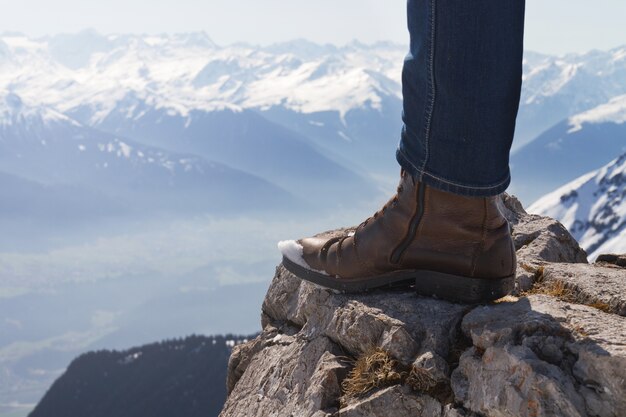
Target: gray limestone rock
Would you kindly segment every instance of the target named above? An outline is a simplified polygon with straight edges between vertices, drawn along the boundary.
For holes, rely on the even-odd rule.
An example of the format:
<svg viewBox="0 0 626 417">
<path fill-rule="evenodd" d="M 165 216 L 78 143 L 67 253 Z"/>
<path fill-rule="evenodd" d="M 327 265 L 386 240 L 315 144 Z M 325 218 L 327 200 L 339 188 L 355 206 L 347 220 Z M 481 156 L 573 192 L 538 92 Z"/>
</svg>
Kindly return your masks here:
<svg viewBox="0 0 626 417">
<path fill-rule="evenodd" d="M 357 357 L 373 347 L 382 347 L 401 363 L 409 367 L 419 356 L 424 365 L 438 367 L 435 374 L 447 377 L 448 369 L 445 360 L 460 334 L 460 322 L 469 307 L 423 297 L 407 291 L 375 291 L 366 294 L 343 295 L 301 280 L 279 266 L 263 304 L 263 332 L 254 340 L 235 348 L 229 364 L 228 386 L 230 394 L 221 416 L 311 416 L 318 412 L 331 413 L 338 406 L 340 397 L 339 382 L 346 374 L 347 366 L 343 356 Z M 380 398 L 372 396 L 372 401 L 362 401 L 342 410 L 340 415 L 363 416 L 390 401 L 396 402 L 398 394 L 402 400 L 398 404 L 422 404 L 428 412 L 434 406 L 440 411 L 442 405 L 432 398 L 409 393 L 408 388 L 402 387 L 400 392 L 393 388 Z M 333 354 L 328 357 L 324 356 L 325 349 Z"/>
<path fill-rule="evenodd" d="M 566 303 L 547 296 L 536 295 L 511 303 L 504 303 L 476 308 L 463 318 L 462 329 L 472 341 L 473 347 L 462 354 L 458 368 L 452 373 L 452 386 L 456 397 L 467 409 L 489 416 L 522 416 L 545 415 L 618 417 L 626 408 L 626 318 L 612 314 L 608 314 L 587 306 Z"/>
<path fill-rule="evenodd" d="M 341 393 L 340 382 L 345 376 L 346 367 L 340 359 L 341 350 L 327 338 L 319 337 L 309 341 L 300 336 L 284 336 L 276 335 L 274 343 L 267 343 L 265 348 L 254 356 L 232 390 L 220 415 L 224 417 L 233 416 L 259 417 L 282 416 L 312 416 L 321 411 L 331 413 L 337 410 Z"/>
<path fill-rule="evenodd" d="M 453 405 L 449 404 L 444 407 L 442 417 L 479 417 L 477 414 L 473 413 L 461 408 L 455 408 Z"/>
<path fill-rule="evenodd" d="M 548 217 L 529 214 L 525 211 L 517 198 L 504 193 L 499 201 L 499 208 L 509 222 L 512 228 L 512 235 L 516 249 L 517 261 L 516 284 L 516 294 L 527 291 L 532 287 L 538 276 L 537 272 L 540 266 L 547 262 L 576 263 L 587 263 L 587 256 L 585 252 L 562 224 L 556 220 Z"/>
<path fill-rule="evenodd" d="M 449 366 L 446 360 L 437 354 L 430 351 L 427 351 L 416 358 L 412 365 L 416 368 L 425 370 L 432 377 L 434 381 L 439 383 L 442 382 L 448 383 L 449 379 Z"/>
<path fill-rule="evenodd" d="M 551 218 L 527 213 L 516 198 L 506 194 L 502 194 L 500 208 L 512 227 L 512 234 L 516 249 L 518 258 L 524 261 L 587 263 L 587 256 L 585 252 L 562 224 L 556 220 Z"/>
<path fill-rule="evenodd" d="M 301 327 L 301 332 L 311 338 L 320 335 L 326 336 L 341 346 L 351 355 L 357 356 L 372 347 L 385 347 L 394 353 L 397 359 L 409 365 L 420 351 L 432 351 L 443 357 L 447 356 L 457 334 L 456 329 L 463 315 L 470 307 L 444 301 L 421 297 L 409 291 L 373 291 L 369 293 L 348 295 L 340 294 L 299 279 L 280 265 L 263 304 L 263 311 L 266 318 L 264 324 L 279 327 L 287 322 Z"/>
<path fill-rule="evenodd" d="M 610 312 L 626 316 L 626 269 L 608 264 L 579 265 L 571 264 L 549 264 L 543 265 L 543 278 L 545 282 L 562 281 L 578 302 L 584 304 L 595 304 Z"/>
<path fill-rule="evenodd" d="M 626 269 L 626 254 L 601 254 L 596 258 L 596 263 L 604 264 L 608 264 L 618 266 Z"/>
<path fill-rule="evenodd" d="M 345 407 L 339 410 L 338 417 L 380 417 L 384 416 L 403 417 L 429 417 L 440 416 L 442 412 L 442 405 L 437 401 L 429 396 L 412 392 L 408 387 L 396 385 L 378 391 L 362 399 L 352 402 Z"/>
<path fill-rule="evenodd" d="M 270 338 L 278 333 L 269 329 L 268 331 L 263 333 L 258 337 L 246 343 L 234 346 L 229 359 L 228 365 L 226 387 L 227 385 L 227 393 L 230 394 L 238 380 L 239 380 L 247 368 L 254 355 L 264 349 L 267 345 Z"/>
</svg>

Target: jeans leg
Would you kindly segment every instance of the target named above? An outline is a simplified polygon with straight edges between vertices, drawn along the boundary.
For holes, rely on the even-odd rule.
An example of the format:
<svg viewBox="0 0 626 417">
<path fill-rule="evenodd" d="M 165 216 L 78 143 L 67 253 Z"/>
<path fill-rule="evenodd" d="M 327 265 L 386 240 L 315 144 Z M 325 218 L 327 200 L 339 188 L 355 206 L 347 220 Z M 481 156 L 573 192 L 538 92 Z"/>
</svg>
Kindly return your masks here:
<svg viewBox="0 0 626 417">
<path fill-rule="evenodd" d="M 504 191 L 510 183 L 509 154 L 514 132 L 521 88 L 525 0 L 408 0 L 407 8 L 410 37 L 410 52 L 405 60 L 402 75 L 404 124 L 396 157 L 401 166 L 422 182 L 444 191 L 470 196 L 492 196 Z"/>
</svg>

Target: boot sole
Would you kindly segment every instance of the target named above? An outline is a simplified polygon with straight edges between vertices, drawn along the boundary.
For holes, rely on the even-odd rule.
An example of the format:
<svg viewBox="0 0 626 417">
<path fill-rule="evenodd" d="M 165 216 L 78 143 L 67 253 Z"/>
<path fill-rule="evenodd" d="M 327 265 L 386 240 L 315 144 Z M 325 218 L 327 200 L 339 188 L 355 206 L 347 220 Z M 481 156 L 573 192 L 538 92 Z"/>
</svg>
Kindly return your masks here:
<svg viewBox="0 0 626 417">
<path fill-rule="evenodd" d="M 375 289 L 400 288 L 414 286 L 414 290 L 419 294 L 426 296 L 432 296 L 450 301 L 473 304 L 489 302 L 503 297 L 511 293 L 514 288 L 515 275 L 498 278 L 483 278 L 469 277 L 433 271 L 421 270 L 401 270 L 370 277 L 359 279 L 342 280 L 307 269 L 293 262 L 287 258 L 283 257 L 283 266 L 290 272 L 300 278 L 319 285 L 347 293 L 357 293 Z"/>
</svg>

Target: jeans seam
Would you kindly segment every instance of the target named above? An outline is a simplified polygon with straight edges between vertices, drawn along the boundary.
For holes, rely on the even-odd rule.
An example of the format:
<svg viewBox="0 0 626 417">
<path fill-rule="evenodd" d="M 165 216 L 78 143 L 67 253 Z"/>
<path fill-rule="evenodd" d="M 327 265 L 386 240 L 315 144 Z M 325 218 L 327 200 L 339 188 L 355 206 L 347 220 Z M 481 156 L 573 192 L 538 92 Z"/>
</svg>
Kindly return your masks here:
<svg viewBox="0 0 626 417">
<path fill-rule="evenodd" d="M 430 31 L 429 66 L 428 65 L 430 89 L 429 93 L 430 102 L 426 109 L 425 140 L 425 156 L 421 167 L 419 171 L 424 172 L 428 161 L 432 119 L 433 115 L 436 98 L 436 89 L 434 77 L 435 30 L 436 19 L 435 14 L 436 0 L 431 0 L 430 3 L 431 6 Z"/>
<path fill-rule="evenodd" d="M 505 183 L 510 180 L 510 174 L 503 180 L 499 182 L 492 185 L 482 186 L 470 186 L 457 183 L 438 177 L 428 172 L 422 171 L 422 174 L 430 177 L 444 183 L 459 187 L 475 189 L 490 189 L 499 187 Z"/>
</svg>

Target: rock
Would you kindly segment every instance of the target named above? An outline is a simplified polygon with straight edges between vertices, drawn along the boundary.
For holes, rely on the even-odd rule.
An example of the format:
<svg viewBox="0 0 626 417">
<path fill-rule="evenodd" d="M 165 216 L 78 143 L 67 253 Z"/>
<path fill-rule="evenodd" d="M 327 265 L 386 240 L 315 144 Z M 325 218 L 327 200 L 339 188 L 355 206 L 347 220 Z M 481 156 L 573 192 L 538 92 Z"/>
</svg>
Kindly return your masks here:
<svg viewBox="0 0 626 417">
<path fill-rule="evenodd" d="M 538 267 L 533 267 L 528 265 L 521 262 L 518 262 L 516 274 L 516 282 L 514 294 L 517 295 L 529 291 L 533 287 L 539 276 L 539 271 Z"/>
<path fill-rule="evenodd" d="M 443 412 L 442 417 L 480 417 L 474 413 L 468 411 L 463 409 L 453 407 L 450 403 L 449 405 L 445 406 Z"/>
<path fill-rule="evenodd" d="M 557 280 L 576 290 L 577 298 L 566 300 L 539 294 L 519 298 L 511 297 L 483 306 L 462 305 L 416 295 L 408 289 L 377 291 L 359 294 L 341 294 L 299 279 L 279 265 L 262 306 L 262 332 L 256 339 L 234 349 L 229 365 L 228 387 L 230 394 L 220 417 L 288 416 L 347 417 L 420 415 L 442 417 L 563 416 L 624 417 L 626 408 L 626 317 L 622 317 L 624 304 L 623 269 L 604 263 L 588 264 L 584 252 L 564 228 L 552 219 L 527 214 L 515 198 L 504 195 L 501 208 L 511 223 L 518 256 L 517 291 L 528 290 L 538 292 L 537 280 L 543 285 Z M 344 393 L 341 387 L 370 382 L 370 371 L 344 385 L 358 358 L 365 358 L 373 348 L 383 349 L 392 360 L 385 362 L 394 378 L 372 379 L 383 383 Z M 595 303 L 596 309 L 579 303 Z M 345 233 L 345 229 L 326 234 Z"/>
<path fill-rule="evenodd" d="M 227 388 L 227 393 L 230 394 L 236 383 L 244 373 L 253 357 L 259 352 L 269 345 L 276 342 L 283 337 L 278 334 L 278 330 L 274 328 L 268 327 L 260 336 L 245 343 L 239 344 L 234 346 L 229 359 L 226 384 Z"/>
<path fill-rule="evenodd" d="M 467 409 L 489 416 L 541 416 L 545 415 L 618 417 L 620 411 L 626 411 L 626 318 L 602 312 L 587 306 L 566 303 L 547 296 L 535 295 L 512 303 L 504 303 L 476 308 L 463 318 L 462 329 L 472 340 L 473 347 L 463 353 L 458 368 L 452 373 L 452 387 L 456 397 Z"/>
<path fill-rule="evenodd" d="M 425 365 L 438 367 L 437 376 L 448 372 L 445 360 L 460 335 L 460 322 L 468 307 L 439 300 L 421 297 L 411 292 L 401 291 L 375 291 L 367 294 L 343 295 L 301 280 L 279 265 L 263 304 L 263 331 L 257 339 L 235 349 L 229 365 L 228 387 L 231 392 L 221 416 L 255 416 L 286 415 L 311 416 L 318 412 L 333 413 L 340 400 L 339 382 L 346 373 L 347 366 L 337 358 L 346 354 L 357 357 L 372 347 L 383 347 L 404 365 L 410 365 L 420 356 Z M 358 410 L 374 409 L 382 401 L 387 401 L 387 395 L 375 401 L 352 406 L 347 415 L 357 415 Z M 422 398 L 402 394 L 408 403 L 426 401 Z M 441 409 L 441 405 L 433 398 L 424 403 L 427 411 L 434 403 Z M 322 357 L 325 350 L 334 353 L 331 357 Z M 399 395 L 399 391 L 391 390 L 389 395 Z M 321 364 L 332 364 L 320 368 Z"/>
<path fill-rule="evenodd" d="M 511 225 L 513 238 L 516 250 L 517 260 L 516 287 L 516 294 L 529 290 L 538 276 L 537 272 L 540 266 L 547 262 L 576 263 L 588 263 L 586 253 L 561 223 L 554 219 L 542 216 L 528 214 L 516 197 L 503 193 L 499 205 L 500 209 Z"/>
<path fill-rule="evenodd" d="M 626 268 L 626 254 L 600 254 L 596 259 L 596 263 L 606 263 L 621 267 Z"/>
<path fill-rule="evenodd" d="M 312 338 L 322 334 L 341 346 L 351 355 L 357 356 L 372 347 L 385 346 L 394 351 L 398 360 L 410 364 L 418 354 L 418 350 L 434 352 L 443 357 L 447 356 L 457 334 L 455 330 L 468 306 L 461 305 L 419 296 L 411 292 L 401 290 L 393 291 L 375 291 L 365 294 L 356 294 L 350 295 L 340 294 L 299 279 L 280 266 L 263 302 L 263 312 L 267 318 L 265 324 L 271 324 L 278 327 L 288 322 L 301 327 L 301 332 Z"/>
<path fill-rule="evenodd" d="M 346 366 L 340 361 L 341 349 L 327 338 L 321 337 L 308 341 L 300 336 L 285 336 L 272 343 L 267 340 L 261 354 L 257 353 L 251 360 L 229 396 L 220 416 L 224 417 L 231 416 L 262 417 L 291 415 L 312 416 L 321 411 L 335 412 L 339 405 L 340 389 L 340 382 L 345 376 Z"/>
<path fill-rule="evenodd" d="M 413 363 L 413 367 L 426 370 L 430 376 L 436 382 L 447 382 L 449 378 L 449 366 L 445 359 L 435 353 L 429 351 L 420 355 Z"/>
<path fill-rule="evenodd" d="M 512 226 L 512 235 L 515 245 L 518 258 L 529 261 L 587 263 L 587 256 L 585 252 L 562 224 L 556 220 L 549 217 L 540 216 L 526 213 L 517 198 L 506 194 L 502 194 L 499 207 Z"/>
<path fill-rule="evenodd" d="M 354 402 L 339 411 L 338 417 L 375 417 L 382 416 L 405 417 L 422 417 L 440 416 L 442 411 L 442 405 L 431 397 L 421 394 L 417 394 L 413 392 L 407 387 L 396 385 L 378 391 L 367 397 Z"/>
<path fill-rule="evenodd" d="M 602 264 L 587 265 L 573 264 L 548 264 L 543 265 L 543 280 L 547 282 L 560 281 L 566 284 L 567 289 L 572 292 L 572 296 L 577 303 L 595 305 L 606 311 L 621 315 L 626 317 L 626 272 L 623 268 Z"/>
</svg>

